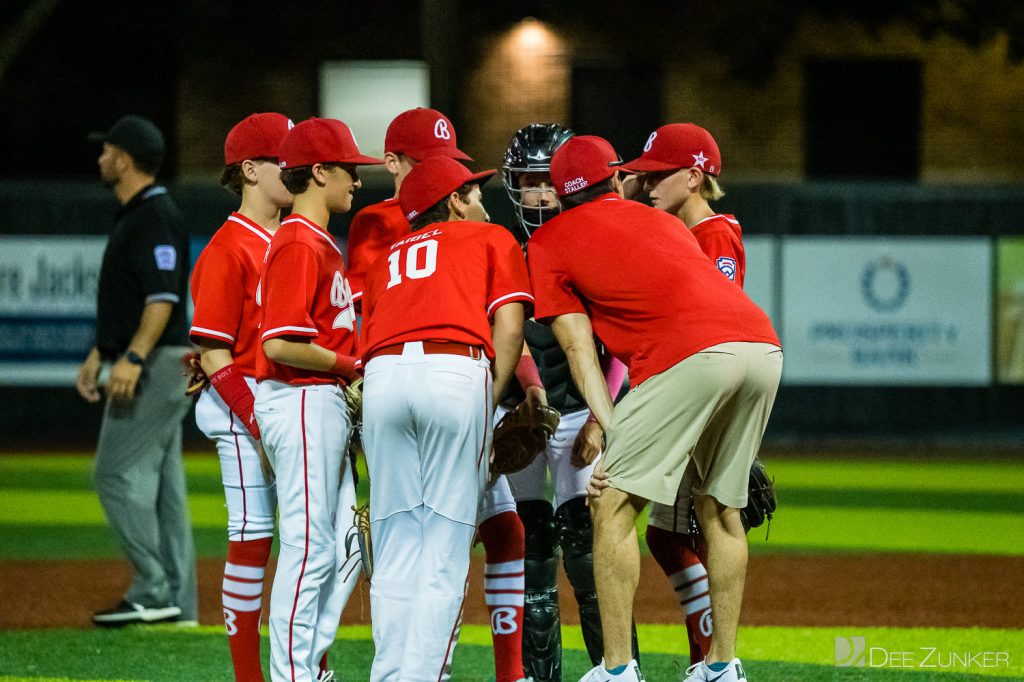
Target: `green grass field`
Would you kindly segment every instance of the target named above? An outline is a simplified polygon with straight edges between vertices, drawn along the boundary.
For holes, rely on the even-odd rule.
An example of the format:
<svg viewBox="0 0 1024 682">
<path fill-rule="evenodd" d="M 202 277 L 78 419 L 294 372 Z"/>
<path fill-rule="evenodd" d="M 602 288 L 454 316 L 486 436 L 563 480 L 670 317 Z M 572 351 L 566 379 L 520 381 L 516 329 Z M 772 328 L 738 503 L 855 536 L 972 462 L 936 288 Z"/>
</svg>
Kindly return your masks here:
<svg viewBox="0 0 1024 682">
<path fill-rule="evenodd" d="M 767 463 L 779 486 L 780 508 L 766 543 L 762 530 L 750 534 L 753 553 L 955 552 L 973 554 L 1024 555 L 1024 462 L 967 457 L 928 459 L 827 459 L 774 457 Z M 742 629 L 739 650 L 752 680 L 925 680 L 1024 679 L 1024 631 L 991 629 L 817 628 L 750 627 Z M 112 631 L 90 630 L 0 631 L 0 680 L 224 680 L 232 678 L 225 639 L 220 626 L 186 630 L 163 626 Z M 84 456 L 4 455 L 0 457 L 0 561 L 20 559 L 52 560 L 119 557 L 89 483 L 90 459 Z M 223 557 L 225 516 L 217 460 L 211 456 L 197 455 L 185 459 L 199 556 Z M 680 680 L 686 661 L 678 627 L 640 624 L 644 670 L 649 681 Z M 455 657 L 454 680 L 492 680 L 489 632 L 482 626 L 465 626 Z M 373 649 L 368 627 L 344 626 L 331 656 L 345 681 L 366 680 Z M 864 637 L 872 656 L 863 667 L 835 667 L 835 637 Z M 566 628 L 565 680 L 574 680 L 589 667 L 578 630 Z M 965 665 L 966 654 L 1006 652 L 1009 664 L 983 668 L 977 656 Z"/>
</svg>

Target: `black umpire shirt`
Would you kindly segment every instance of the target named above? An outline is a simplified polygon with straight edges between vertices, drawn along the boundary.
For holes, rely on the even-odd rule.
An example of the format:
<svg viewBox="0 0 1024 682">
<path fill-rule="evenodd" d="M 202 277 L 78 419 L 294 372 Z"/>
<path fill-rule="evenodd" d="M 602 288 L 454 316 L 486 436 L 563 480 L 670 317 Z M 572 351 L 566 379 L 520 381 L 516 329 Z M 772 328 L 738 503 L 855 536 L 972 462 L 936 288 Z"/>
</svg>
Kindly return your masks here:
<svg viewBox="0 0 1024 682">
<path fill-rule="evenodd" d="M 151 185 L 140 191 L 119 211 L 103 257 L 98 286 L 96 345 L 103 359 L 112 360 L 123 354 L 138 329 L 144 306 L 149 303 L 161 301 L 174 303 L 173 312 L 157 345 L 188 345 L 186 318 L 187 279 L 190 262 L 188 238 L 183 218 L 163 186 Z"/>
</svg>

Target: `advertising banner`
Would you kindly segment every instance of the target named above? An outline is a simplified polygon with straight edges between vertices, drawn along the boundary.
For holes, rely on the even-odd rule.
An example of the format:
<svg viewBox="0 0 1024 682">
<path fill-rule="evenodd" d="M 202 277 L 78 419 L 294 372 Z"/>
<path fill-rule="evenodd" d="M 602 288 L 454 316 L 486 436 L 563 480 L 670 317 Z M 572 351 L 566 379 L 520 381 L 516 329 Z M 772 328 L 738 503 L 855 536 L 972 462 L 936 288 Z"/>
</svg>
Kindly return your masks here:
<svg viewBox="0 0 1024 682">
<path fill-rule="evenodd" d="M 992 270 L 990 242 L 987 238 L 784 238 L 782 242 L 781 331 L 785 348 L 784 383 L 810 385 L 986 385 L 991 382 Z"/>
<path fill-rule="evenodd" d="M 20 383 L 68 383 L 73 380 L 75 370 L 91 347 L 94 339 L 96 296 L 100 265 L 106 240 L 104 236 L 5 237 L 0 238 L 0 381 L 5 384 Z"/>
</svg>

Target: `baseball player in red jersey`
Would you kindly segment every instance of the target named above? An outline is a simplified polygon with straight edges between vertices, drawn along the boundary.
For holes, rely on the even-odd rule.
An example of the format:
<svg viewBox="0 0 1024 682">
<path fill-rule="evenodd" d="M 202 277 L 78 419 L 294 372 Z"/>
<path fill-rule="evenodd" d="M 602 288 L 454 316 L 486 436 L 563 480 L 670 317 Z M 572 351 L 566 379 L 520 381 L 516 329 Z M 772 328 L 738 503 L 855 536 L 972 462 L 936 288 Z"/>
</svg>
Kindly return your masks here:
<svg viewBox="0 0 1024 682">
<path fill-rule="evenodd" d="M 680 218 L 693 234 L 702 250 L 722 273 L 742 288 L 745 271 L 745 256 L 740 225 L 733 215 L 716 214 L 708 203 L 724 196 L 717 179 L 722 167 L 719 147 L 708 130 L 691 123 L 665 125 L 651 133 L 639 158 L 624 165 L 625 169 L 638 173 L 637 182 L 647 192 L 654 207 Z M 711 641 L 712 621 L 706 569 L 689 535 L 689 494 L 672 506 L 652 502 L 646 538 L 649 548 L 668 578 L 684 611 L 692 665 L 703 660 Z"/>
<path fill-rule="evenodd" d="M 367 207 L 355 215 L 349 228 L 348 271 L 357 312 L 361 311 L 365 275 L 376 260 L 387 255 L 392 244 L 410 234 L 411 228 L 402 211 L 398 199 L 404 178 L 419 161 L 436 156 L 472 161 L 470 157 L 458 149 L 455 129 L 444 114 L 434 109 L 416 108 L 399 114 L 389 125 L 385 139 L 384 165 L 394 177 L 395 197 Z M 485 550 L 485 598 L 490 615 L 495 664 L 496 682 L 513 682 L 523 676 L 522 622 L 524 593 L 522 588 L 525 550 L 525 533 L 506 477 L 500 476 L 486 491 L 480 508 L 478 533 Z M 519 588 L 509 589 L 510 584 L 516 584 Z"/>
<path fill-rule="evenodd" d="M 427 108 L 417 108 L 401 113 L 390 123 L 386 132 L 384 148 L 384 166 L 394 178 L 395 194 L 393 198 L 365 207 L 354 215 L 349 227 L 348 244 L 348 275 L 358 312 L 361 308 L 366 275 L 378 258 L 387 253 L 392 244 L 410 233 L 410 226 L 399 205 L 398 197 L 403 180 L 416 163 L 430 157 L 441 156 L 467 161 L 473 160 L 457 147 L 456 132 L 449 119 L 439 111 Z"/>
<path fill-rule="evenodd" d="M 707 659 L 689 669 L 687 681 L 713 680 L 729 682 L 747 678 L 734 651 L 747 556 L 746 537 L 738 511 L 746 504 L 748 473 L 770 413 L 781 373 L 782 351 L 768 317 L 740 289 L 727 281 L 701 251 L 693 235 L 666 213 L 621 198 L 622 186 L 615 168 L 622 162 L 610 144 L 600 138 L 579 135 L 563 145 L 553 156 L 550 174 L 565 210 L 536 232 L 529 245 L 531 280 L 537 293 L 536 319 L 550 321 L 561 346 L 566 350 L 574 378 L 605 432 L 608 446 L 596 469 L 607 471 L 609 487 L 593 491 L 595 571 L 604 637 L 604 660 L 582 679 L 590 681 L 641 679 L 630 649 L 632 603 L 640 572 L 635 520 L 649 499 L 671 506 L 676 499 L 687 468 L 695 468 L 692 496 L 707 540 L 714 632 Z M 632 388 L 614 409 L 593 347 L 594 332 L 629 369 Z"/>
<path fill-rule="evenodd" d="M 356 582 L 359 556 L 347 556 L 345 537 L 350 530 L 355 499 L 354 473 L 345 455 L 352 428 L 341 389 L 355 377 L 358 343 L 350 288 L 344 274 L 343 255 L 326 228 L 331 214 L 350 210 L 353 194 L 360 185 L 355 166 L 382 162 L 360 154 L 349 128 L 339 120 L 313 118 L 298 124 L 285 136 L 280 149 L 281 180 L 295 196 L 292 214 L 282 223 L 267 253 L 260 286 L 262 316 L 255 410 L 265 448 L 276 473 L 280 510 L 280 552 L 271 599 L 270 622 L 272 679 L 301 682 L 332 677 L 321 662 L 335 637 L 342 609 Z"/>
<path fill-rule="evenodd" d="M 487 215 L 480 202 L 479 183 L 495 171 L 473 174 L 452 158 L 434 157 L 417 164 L 404 180 L 399 204 L 414 228 L 412 235 L 396 242 L 370 272 L 363 308 L 365 374 L 363 416 L 368 468 L 372 479 L 370 510 L 376 569 L 370 589 L 376 652 L 370 680 L 448 680 L 468 572 L 470 548 L 487 477 L 494 404 L 517 365 L 523 345 L 524 308 L 532 305 L 525 262 L 516 240 L 502 227 L 483 222 Z"/>
<path fill-rule="evenodd" d="M 200 255 L 190 278 L 194 310 L 190 339 L 200 347 L 202 367 L 210 379 L 210 386 L 201 393 L 196 406 L 197 426 L 217 445 L 228 512 L 228 553 L 222 588 L 222 604 L 236 682 L 263 681 L 259 629 L 265 569 L 270 553 L 276 514 L 276 495 L 273 480 L 267 480 L 260 462 L 260 432 L 253 413 L 259 329 L 256 296 L 264 255 L 279 224 L 281 209 L 292 204 L 292 196 L 281 183 L 277 156 L 281 141 L 293 123 L 277 112 L 250 115 L 230 130 L 225 142 L 225 167 L 221 184 L 242 196 L 241 208 L 231 214 Z"/>
</svg>

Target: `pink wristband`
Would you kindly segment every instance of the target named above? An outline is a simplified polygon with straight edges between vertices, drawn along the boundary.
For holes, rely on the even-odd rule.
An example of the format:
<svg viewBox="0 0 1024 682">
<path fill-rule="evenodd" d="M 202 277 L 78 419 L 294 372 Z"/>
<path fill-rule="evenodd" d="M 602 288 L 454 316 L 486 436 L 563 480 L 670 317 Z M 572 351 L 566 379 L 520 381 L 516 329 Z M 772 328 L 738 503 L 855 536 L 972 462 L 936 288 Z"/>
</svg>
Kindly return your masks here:
<svg viewBox="0 0 1024 682">
<path fill-rule="evenodd" d="M 536 363 L 532 355 L 527 354 L 521 356 L 515 369 L 515 375 L 521 386 L 525 390 L 531 387 L 538 387 L 543 389 L 543 386 Z"/>
</svg>

